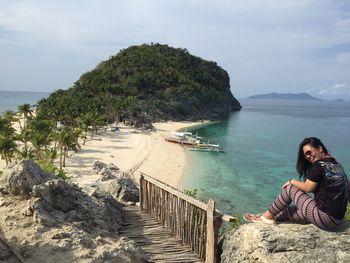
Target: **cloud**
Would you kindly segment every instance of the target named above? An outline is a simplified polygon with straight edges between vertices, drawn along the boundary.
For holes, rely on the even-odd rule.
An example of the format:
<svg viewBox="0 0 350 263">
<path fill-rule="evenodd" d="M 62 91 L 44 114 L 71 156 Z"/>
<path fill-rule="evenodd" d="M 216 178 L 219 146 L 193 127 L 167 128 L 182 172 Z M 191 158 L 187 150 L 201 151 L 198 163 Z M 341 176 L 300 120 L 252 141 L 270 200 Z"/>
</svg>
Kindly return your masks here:
<svg viewBox="0 0 350 263">
<path fill-rule="evenodd" d="M 342 96 L 350 96 L 350 86 L 346 84 L 334 84 L 334 85 L 327 87 L 316 87 L 308 90 L 307 93 L 318 95 L 325 98 L 330 97 L 334 98 L 332 97 L 342 98 Z"/>
<path fill-rule="evenodd" d="M 188 49 L 190 53 L 208 60 L 215 61 L 227 71 L 231 77 L 231 85 L 236 95 L 245 96 L 270 90 L 284 92 L 300 91 L 324 83 L 350 82 L 348 71 L 350 46 L 350 2 L 333 0 L 322 1 L 316 0 L 238 0 L 234 1 L 223 0 L 218 3 L 208 0 L 64 0 L 59 1 L 53 0 L 0 0 L 0 69 L 6 69 L 9 65 L 22 70 L 16 74 L 10 74 L 0 71 L 0 88 L 6 83 L 18 82 L 16 75 L 23 75 L 23 83 L 16 86 L 44 87 L 65 79 L 65 83 L 72 83 L 77 79 L 68 78 L 64 69 L 75 60 L 74 76 L 78 76 L 87 70 L 91 70 L 96 64 L 130 45 L 154 42 Z M 23 53 L 28 61 L 37 63 L 39 74 L 32 73 L 33 82 L 26 82 L 27 71 L 23 66 Z M 47 71 L 55 71 L 58 78 L 42 79 Z"/>
<path fill-rule="evenodd" d="M 345 52 L 347 53 L 341 53 L 336 56 L 336 63 L 343 64 L 350 64 L 350 52 Z"/>
</svg>

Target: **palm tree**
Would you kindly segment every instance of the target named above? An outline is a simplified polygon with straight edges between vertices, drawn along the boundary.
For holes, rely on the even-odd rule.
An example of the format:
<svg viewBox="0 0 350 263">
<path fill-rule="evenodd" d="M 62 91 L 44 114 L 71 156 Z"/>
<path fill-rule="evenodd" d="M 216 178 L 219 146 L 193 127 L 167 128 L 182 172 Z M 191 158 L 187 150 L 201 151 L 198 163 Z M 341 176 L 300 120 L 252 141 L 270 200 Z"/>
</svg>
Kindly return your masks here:
<svg viewBox="0 0 350 263">
<path fill-rule="evenodd" d="M 84 146 L 87 138 L 87 133 L 90 132 L 91 132 L 91 139 L 93 136 L 93 131 L 92 126 L 95 116 L 94 118 L 94 113 L 90 112 L 88 112 L 81 116 L 81 117 L 79 120 L 79 126 L 80 128 L 83 132 L 83 137 L 82 135 L 83 140 L 83 144 Z"/>
<path fill-rule="evenodd" d="M 60 170 L 62 170 L 62 167 L 66 167 L 65 162 L 67 156 L 68 158 L 68 154 L 69 150 L 72 150 L 77 151 L 80 147 L 79 143 L 78 142 L 78 138 L 71 127 L 64 127 L 59 133 L 59 137 L 60 155 Z"/>
<path fill-rule="evenodd" d="M 21 120 L 22 119 L 19 119 L 19 122 L 21 130 L 24 128 L 25 128 L 28 117 L 32 115 L 33 111 L 32 109 L 31 111 L 31 105 L 29 104 L 23 104 L 18 106 L 18 113 L 20 118 L 22 117 L 23 119 L 23 125 L 22 127 Z"/>
<path fill-rule="evenodd" d="M 15 112 L 11 111 L 12 110 L 8 110 L 3 113 L 3 118 L 9 121 L 10 123 L 18 121 L 18 119 Z"/>
<path fill-rule="evenodd" d="M 52 138 L 51 135 L 53 132 L 54 127 L 53 122 L 43 119 L 37 117 L 33 117 L 28 119 L 28 126 L 24 130 L 28 128 L 28 133 L 29 140 L 35 150 L 36 155 L 38 159 L 42 159 L 42 151 L 47 149 L 51 142 L 52 142 Z"/>
<path fill-rule="evenodd" d="M 1 156 L 4 160 L 5 158 L 6 165 L 8 165 L 14 155 L 15 151 L 16 153 L 17 146 L 15 142 L 11 136 L 8 136 L 0 135 L 0 150 Z"/>
<path fill-rule="evenodd" d="M 18 158 L 21 159 L 34 159 L 35 157 L 35 150 L 32 148 L 21 147 L 20 149 L 17 149 L 16 153 Z"/>
<path fill-rule="evenodd" d="M 49 146 L 51 141 L 48 135 L 47 134 L 37 131 L 31 134 L 30 141 L 33 146 L 36 156 L 39 160 L 42 159 L 42 152 Z"/>
</svg>

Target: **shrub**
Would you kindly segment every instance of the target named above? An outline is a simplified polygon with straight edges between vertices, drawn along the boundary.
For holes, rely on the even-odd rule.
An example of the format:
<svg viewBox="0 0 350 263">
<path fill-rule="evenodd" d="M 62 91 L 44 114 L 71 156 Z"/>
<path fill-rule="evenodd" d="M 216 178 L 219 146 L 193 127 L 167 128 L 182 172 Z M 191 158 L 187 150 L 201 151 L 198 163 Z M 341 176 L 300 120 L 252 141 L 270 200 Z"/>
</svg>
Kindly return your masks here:
<svg viewBox="0 0 350 263">
<path fill-rule="evenodd" d="M 350 205 L 348 204 L 346 212 L 344 219 L 345 220 L 350 221 Z"/>
<path fill-rule="evenodd" d="M 191 197 L 196 198 L 198 197 L 198 190 L 196 189 L 191 190 L 185 189 L 182 191 L 187 195 Z"/>
<path fill-rule="evenodd" d="M 67 175 L 65 171 L 60 169 L 56 166 L 53 164 L 49 162 L 47 162 L 43 160 L 39 160 L 38 162 L 37 160 L 38 165 L 45 171 L 52 174 L 61 179 L 66 181 L 67 180 L 68 180 L 72 177 L 67 176 Z"/>
</svg>

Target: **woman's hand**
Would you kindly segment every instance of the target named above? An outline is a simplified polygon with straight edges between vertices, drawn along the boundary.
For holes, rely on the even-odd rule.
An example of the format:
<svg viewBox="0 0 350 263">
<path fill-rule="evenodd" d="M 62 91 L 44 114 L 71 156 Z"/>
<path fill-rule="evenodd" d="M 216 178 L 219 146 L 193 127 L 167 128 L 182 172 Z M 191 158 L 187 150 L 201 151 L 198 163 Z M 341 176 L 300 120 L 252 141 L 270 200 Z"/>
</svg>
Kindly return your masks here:
<svg viewBox="0 0 350 263">
<path fill-rule="evenodd" d="M 295 179 L 291 179 L 285 183 L 282 187 L 283 190 L 287 185 L 292 185 L 296 187 L 300 190 L 307 193 L 310 192 L 314 192 L 318 185 L 318 183 L 316 182 L 314 182 L 308 179 L 304 182 Z"/>
<path fill-rule="evenodd" d="M 287 185 L 291 185 L 291 181 L 294 179 L 290 179 L 290 180 L 283 184 L 282 189 L 284 189 Z"/>
</svg>

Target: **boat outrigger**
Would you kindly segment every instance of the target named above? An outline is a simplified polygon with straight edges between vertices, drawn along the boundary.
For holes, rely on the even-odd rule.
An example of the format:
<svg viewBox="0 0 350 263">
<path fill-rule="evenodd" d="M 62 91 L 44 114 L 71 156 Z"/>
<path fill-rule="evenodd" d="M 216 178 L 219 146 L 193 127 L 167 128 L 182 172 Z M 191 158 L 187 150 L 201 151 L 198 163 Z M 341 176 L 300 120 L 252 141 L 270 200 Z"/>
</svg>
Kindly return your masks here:
<svg viewBox="0 0 350 263">
<path fill-rule="evenodd" d="M 223 148 L 220 148 L 219 144 L 210 144 L 208 140 L 208 143 L 203 143 L 202 139 L 203 138 L 197 135 L 198 134 L 195 135 L 190 132 L 184 131 L 186 132 L 172 132 L 170 137 L 165 138 L 166 141 L 181 144 L 188 146 L 192 146 L 190 148 L 190 150 L 194 151 L 213 152 L 223 152 Z"/>
<path fill-rule="evenodd" d="M 190 148 L 191 151 L 195 151 L 210 152 L 222 152 L 225 151 L 221 148 L 220 148 L 219 144 L 212 144 L 206 143 L 208 144 L 200 143 L 202 144 L 198 144 L 193 147 Z"/>
</svg>

